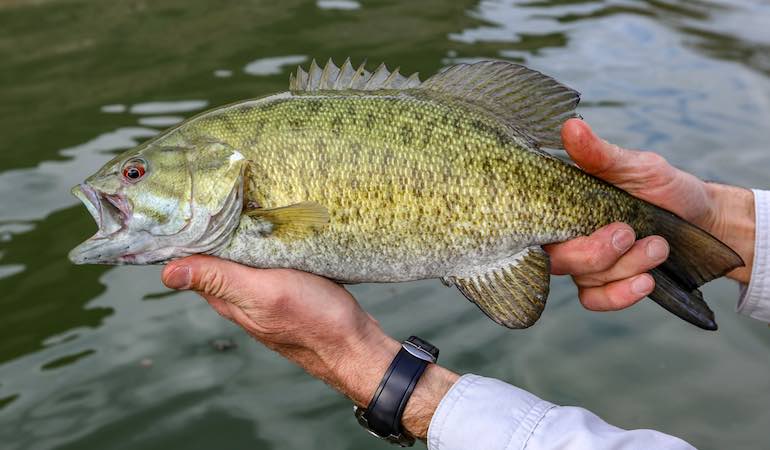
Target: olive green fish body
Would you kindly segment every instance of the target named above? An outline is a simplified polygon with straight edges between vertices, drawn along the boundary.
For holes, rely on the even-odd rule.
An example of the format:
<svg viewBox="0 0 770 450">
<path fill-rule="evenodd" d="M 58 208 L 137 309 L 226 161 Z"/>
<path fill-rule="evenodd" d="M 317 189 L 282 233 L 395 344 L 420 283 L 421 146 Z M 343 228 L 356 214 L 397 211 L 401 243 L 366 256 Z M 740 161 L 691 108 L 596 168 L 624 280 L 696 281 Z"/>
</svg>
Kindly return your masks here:
<svg viewBox="0 0 770 450">
<path fill-rule="evenodd" d="M 262 100 L 241 103 L 213 112 L 189 123 L 190 133 L 199 133 L 237 148 L 252 162 L 250 200 L 267 209 L 311 200 L 326 207 L 331 217 L 327 227 L 312 235 L 296 237 L 290 233 L 263 238 L 251 218 L 245 217 L 231 244 L 220 253 L 223 257 L 259 267 L 293 267 L 345 281 L 399 281 L 446 276 L 458 268 L 490 263 L 535 244 L 554 242 L 589 233 L 611 221 L 638 222 L 641 202 L 629 202 L 628 195 L 557 159 L 543 154 L 512 134 L 505 123 L 471 105 L 426 96 L 418 91 L 384 92 L 372 96 L 338 90 L 314 95 L 293 95 L 289 93 Z"/>
<path fill-rule="evenodd" d="M 549 77 L 516 64 L 496 61 L 456 65 L 420 83 L 415 75 L 407 78 L 382 66 L 372 73 L 347 61 L 340 69 L 330 62 L 322 69 L 313 63 L 307 73 L 299 67 L 288 92 L 229 105 L 204 113 L 117 157 L 73 190 L 99 223 L 99 233 L 69 253 L 76 263 L 142 264 L 159 263 L 196 253 L 208 253 L 255 267 L 300 269 L 343 282 L 390 282 L 434 278 L 456 287 L 494 321 L 511 328 L 527 328 L 541 316 L 549 290 L 549 258 L 540 245 L 588 234 L 617 220 L 631 224 L 639 237 L 658 233 L 670 242 L 670 259 L 651 272 L 657 285 L 650 297 L 672 313 L 702 328 L 716 329 L 712 314 L 697 287 L 742 264 L 739 256 L 712 236 L 672 214 L 636 198 L 541 150 L 545 147 L 559 148 L 561 123 L 575 115 L 579 94 Z"/>
</svg>

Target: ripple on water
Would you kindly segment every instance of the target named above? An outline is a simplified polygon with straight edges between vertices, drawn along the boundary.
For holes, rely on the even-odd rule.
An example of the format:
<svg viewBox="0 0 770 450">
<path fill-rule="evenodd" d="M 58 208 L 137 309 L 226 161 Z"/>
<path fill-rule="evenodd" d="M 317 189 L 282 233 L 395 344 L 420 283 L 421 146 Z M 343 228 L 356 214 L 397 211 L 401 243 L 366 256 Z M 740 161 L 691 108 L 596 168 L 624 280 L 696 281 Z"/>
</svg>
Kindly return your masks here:
<svg viewBox="0 0 770 450">
<path fill-rule="evenodd" d="M 145 126 L 160 127 L 164 128 L 172 126 L 182 122 L 185 118 L 181 116 L 150 116 L 148 117 L 141 117 L 138 121 L 139 124 Z"/>
<path fill-rule="evenodd" d="M 106 113 L 112 114 L 117 113 L 124 113 L 127 109 L 125 105 L 121 104 L 107 104 L 109 105 L 105 105 L 100 108 L 101 112 Z"/>
<path fill-rule="evenodd" d="M 361 4 L 359 2 L 351 0 L 319 0 L 315 3 L 320 9 L 331 10 L 357 10 L 361 8 Z"/>
<path fill-rule="evenodd" d="M 197 111 L 207 107 L 209 103 L 208 100 L 181 100 L 179 101 L 166 101 L 150 102 L 135 104 L 130 107 L 130 112 L 133 114 L 158 114 L 181 113 Z"/>
<path fill-rule="evenodd" d="M 261 58 L 250 62 L 244 66 L 243 71 L 250 75 L 263 76 L 283 74 L 286 66 L 294 66 L 307 61 L 308 57 L 304 55 L 288 55 L 286 56 L 282 56 Z M 294 67 L 289 68 L 293 69 Z"/>
<path fill-rule="evenodd" d="M 233 74 L 232 70 L 222 69 L 218 69 L 213 72 L 214 76 L 218 78 L 227 78 L 232 76 Z"/>
</svg>

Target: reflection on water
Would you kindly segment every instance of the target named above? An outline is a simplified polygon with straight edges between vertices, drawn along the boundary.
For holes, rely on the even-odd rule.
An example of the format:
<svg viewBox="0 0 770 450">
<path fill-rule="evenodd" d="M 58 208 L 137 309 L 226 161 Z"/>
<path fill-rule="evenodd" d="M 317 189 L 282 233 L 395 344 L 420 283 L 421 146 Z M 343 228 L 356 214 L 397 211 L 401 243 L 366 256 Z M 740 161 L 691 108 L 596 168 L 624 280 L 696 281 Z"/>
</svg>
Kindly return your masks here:
<svg viewBox="0 0 770 450">
<path fill-rule="evenodd" d="M 269 75 L 279 75 L 289 71 L 298 65 L 307 61 L 307 57 L 302 55 L 288 55 L 290 56 L 271 57 L 258 59 L 247 64 L 243 69 L 244 72 L 251 75 L 260 75 L 264 76 Z"/>
<path fill-rule="evenodd" d="M 286 89 L 288 71 L 312 58 L 380 61 L 428 76 L 446 65 L 492 57 L 520 61 L 554 76 L 584 93 L 580 112 L 608 139 L 627 146 L 655 148 L 676 164 L 708 179 L 769 188 L 770 36 L 766 31 L 770 7 L 759 1 L 591 1 L 587 0 L 370 2 L 330 1 L 243 2 L 214 7 L 208 2 L 175 0 L 166 2 L 84 3 L 0 2 L 0 117 L 0 323 L 0 439 L 3 449 L 104 448 L 265 448 L 389 448 L 363 434 L 351 418 L 348 402 L 248 338 L 190 294 L 169 293 L 158 281 L 158 267 L 75 267 L 66 260 L 67 251 L 96 229 L 91 218 L 68 191 L 114 155 L 205 108 Z M 454 369 L 504 378 L 554 402 L 585 405 L 620 426 L 655 428 L 684 437 L 701 448 L 760 448 L 766 443 L 765 428 L 770 419 L 763 393 L 769 392 L 770 336 L 766 327 L 733 314 L 736 286 L 722 280 L 705 289 L 722 327 L 713 335 L 686 326 L 648 302 L 621 313 L 595 314 L 580 309 L 569 280 L 557 278 L 543 320 L 533 329 L 514 333 L 494 326 L 457 293 L 431 281 L 393 285 L 357 285 L 350 289 L 394 337 L 420 334 L 441 346 L 443 363 Z M 229 352 L 218 351 L 210 342 L 236 343 Z"/>
<path fill-rule="evenodd" d="M 317 6 L 322 9 L 328 9 L 351 10 L 355 10 L 361 7 L 360 3 L 350 0 L 317 0 Z"/>
</svg>

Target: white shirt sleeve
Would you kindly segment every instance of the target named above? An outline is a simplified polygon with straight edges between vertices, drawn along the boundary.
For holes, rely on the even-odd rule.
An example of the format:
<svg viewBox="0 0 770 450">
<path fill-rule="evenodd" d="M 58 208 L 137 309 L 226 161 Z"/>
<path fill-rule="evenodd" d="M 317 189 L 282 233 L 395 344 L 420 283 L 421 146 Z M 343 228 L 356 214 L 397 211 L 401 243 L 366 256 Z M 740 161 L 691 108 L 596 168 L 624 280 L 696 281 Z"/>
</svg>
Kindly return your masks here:
<svg viewBox="0 0 770 450">
<path fill-rule="evenodd" d="M 624 430 L 611 425 L 583 408 L 558 406 L 543 400 L 528 392 L 498 380 L 470 374 L 461 377 L 441 401 L 430 424 L 428 432 L 428 450 L 539 450 L 552 449 L 589 450 L 629 449 L 691 450 L 695 448 L 680 439 L 651 430 Z"/>
<path fill-rule="evenodd" d="M 741 287 L 742 294 L 737 306 L 737 311 L 741 314 L 766 322 L 770 323 L 770 273 L 767 273 L 770 269 L 770 191 L 754 190 L 756 225 L 755 223 L 755 238 L 754 261 L 749 285 Z"/>
</svg>

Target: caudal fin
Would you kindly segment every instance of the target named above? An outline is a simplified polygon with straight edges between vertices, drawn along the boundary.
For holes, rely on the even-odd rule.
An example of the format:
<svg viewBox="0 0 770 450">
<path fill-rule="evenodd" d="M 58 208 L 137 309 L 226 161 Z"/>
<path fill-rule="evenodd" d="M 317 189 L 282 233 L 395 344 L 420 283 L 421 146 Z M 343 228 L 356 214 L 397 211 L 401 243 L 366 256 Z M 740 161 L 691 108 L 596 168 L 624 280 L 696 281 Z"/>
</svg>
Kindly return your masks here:
<svg viewBox="0 0 770 450">
<path fill-rule="evenodd" d="M 656 283 L 656 287 L 649 297 L 661 306 L 679 317 L 701 328 L 708 330 L 717 330 L 717 325 L 714 319 L 714 314 L 703 299 L 702 295 L 698 288 L 705 283 L 722 276 L 735 268 L 743 266 L 744 262 L 739 255 L 726 245 L 707 232 L 662 209 L 655 208 L 654 218 L 655 228 L 654 232 L 664 237 L 670 245 L 669 257 L 661 266 L 651 271 Z"/>
</svg>

